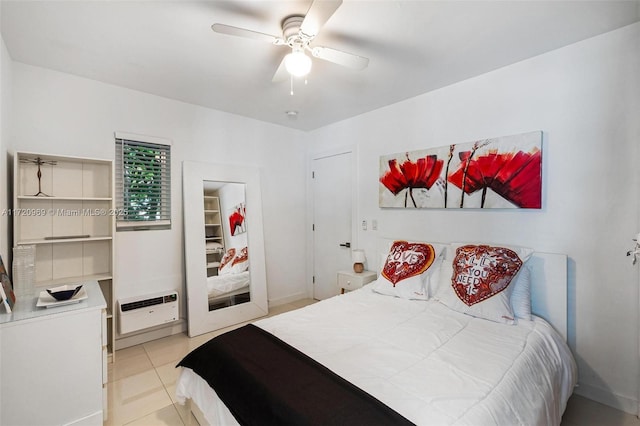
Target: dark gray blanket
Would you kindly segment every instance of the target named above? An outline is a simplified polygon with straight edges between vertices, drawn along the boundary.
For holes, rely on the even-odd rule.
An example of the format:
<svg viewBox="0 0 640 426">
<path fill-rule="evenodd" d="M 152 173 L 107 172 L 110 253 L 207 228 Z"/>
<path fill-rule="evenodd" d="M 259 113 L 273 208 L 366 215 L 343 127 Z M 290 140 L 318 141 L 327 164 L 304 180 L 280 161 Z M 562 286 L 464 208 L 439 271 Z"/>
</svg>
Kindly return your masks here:
<svg viewBox="0 0 640 426">
<path fill-rule="evenodd" d="M 241 425 L 350 425 L 374 426 L 379 425 L 413 425 L 408 420 L 376 399 L 296 349 L 269 333 L 256 326 L 250 324 L 214 338 L 186 356 L 178 365 L 190 368 L 204 379 L 215 391 Z"/>
</svg>

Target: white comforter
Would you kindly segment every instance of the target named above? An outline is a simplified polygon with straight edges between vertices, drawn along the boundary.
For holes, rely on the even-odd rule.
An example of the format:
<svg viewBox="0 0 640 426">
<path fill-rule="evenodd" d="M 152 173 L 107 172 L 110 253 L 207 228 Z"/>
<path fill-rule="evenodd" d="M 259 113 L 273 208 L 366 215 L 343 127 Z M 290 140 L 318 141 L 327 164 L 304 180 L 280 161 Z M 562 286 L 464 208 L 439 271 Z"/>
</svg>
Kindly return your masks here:
<svg viewBox="0 0 640 426">
<path fill-rule="evenodd" d="M 248 286 L 250 282 L 250 278 L 249 271 L 245 271 L 240 273 L 212 276 L 207 278 L 207 289 L 209 298 L 216 297 L 235 291 Z"/>
<path fill-rule="evenodd" d="M 500 324 L 459 314 L 434 301 L 412 301 L 376 294 L 367 287 L 305 308 L 258 321 L 257 325 L 302 351 L 380 400 L 416 424 L 423 425 L 467 424 L 474 425 L 559 425 L 567 400 L 576 382 L 575 363 L 565 342 L 546 322 L 538 318 L 531 322 L 521 321 L 515 326 Z M 202 408 L 209 422 L 227 424 L 233 419 L 221 402 L 203 401 L 202 393 L 215 395 L 200 384 L 194 388 L 188 383 L 199 380 L 194 373 L 185 368 L 177 385 L 177 399 L 192 398 Z"/>
</svg>

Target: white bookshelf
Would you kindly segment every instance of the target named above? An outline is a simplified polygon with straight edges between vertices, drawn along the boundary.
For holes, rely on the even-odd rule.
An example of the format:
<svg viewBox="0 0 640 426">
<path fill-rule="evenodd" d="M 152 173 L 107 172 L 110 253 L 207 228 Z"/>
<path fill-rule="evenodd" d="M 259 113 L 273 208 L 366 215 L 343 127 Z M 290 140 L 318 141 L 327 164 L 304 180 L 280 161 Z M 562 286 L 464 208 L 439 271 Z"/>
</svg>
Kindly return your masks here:
<svg viewBox="0 0 640 426">
<path fill-rule="evenodd" d="M 115 285 L 113 277 L 115 214 L 113 160 L 107 160 L 64 156 L 27 152 L 16 152 L 14 156 L 14 172 L 13 237 L 14 245 L 36 245 L 35 291 L 48 287 L 77 282 L 97 280 L 107 303 L 107 345 L 109 359 L 113 360 L 115 337 Z M 40 179 L 38 179 L 38 164 L 30 162 L 39 159 L 44 163 L 40 165 Z"/>
<path fill-rule="evenodd" d="M 204 215 L 205 237 L 205 243 L 214 242 L 221 244 L 222 248 L 218 250 L 214 250 L 206 249 L 207 267 L 207 276 L 217 275 L 221 259 L 224 254 L 224 240 L 222 224 L 222 218 L 219 197 L 215 195 L 215 191 L 204 190 Z"/>
</svg>

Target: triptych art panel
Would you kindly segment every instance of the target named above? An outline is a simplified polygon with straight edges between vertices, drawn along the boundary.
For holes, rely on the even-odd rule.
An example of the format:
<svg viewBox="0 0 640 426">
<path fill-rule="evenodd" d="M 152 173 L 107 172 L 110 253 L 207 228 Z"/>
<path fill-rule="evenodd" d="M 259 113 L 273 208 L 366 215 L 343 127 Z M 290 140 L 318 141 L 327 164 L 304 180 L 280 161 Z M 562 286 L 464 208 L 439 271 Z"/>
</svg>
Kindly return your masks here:
<svg viewBox="0 0 640 426">
<path fill-rule="evenodd" d="M 481 140 L 472 142 L 380 156 L 379 193 L 379 207 L 412 208 L 514 208 L 541 209 L 542 203 L 542 131 Z"/>
</svg>

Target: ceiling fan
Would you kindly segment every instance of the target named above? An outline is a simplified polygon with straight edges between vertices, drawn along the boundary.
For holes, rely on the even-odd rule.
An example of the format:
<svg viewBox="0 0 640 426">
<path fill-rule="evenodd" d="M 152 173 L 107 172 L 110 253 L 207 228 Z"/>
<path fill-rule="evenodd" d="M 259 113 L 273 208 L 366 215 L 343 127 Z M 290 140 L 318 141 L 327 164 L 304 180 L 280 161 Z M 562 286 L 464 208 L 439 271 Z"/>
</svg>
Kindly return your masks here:
<svg viewBox="0 0 640 426">
<path fill-rule="evenodd" d="M 218 23 L 212 24 L 212 30 L 218 33 L 264 41 L 279 46 L 288 46 L 292 51 L 284 57 L 273 77 L 272 82 L 284 81 L 289 75 L 299 77 L 307 75 L 311 68 L 312 62 L 305 52 L 310 52 L 313 57 L 324 60 L 356 70 L 362 70 L 368 66 L 369 59 L 364 57 L 321 46 L 310 46 L 321 28 L 335 12 L 342 3 L 342 0 L 314 0 L 309 9 L 305 15 L 291 15 L 284 18 L 282 22 L 282 33 L 281 37 Z"/>
</svg>

